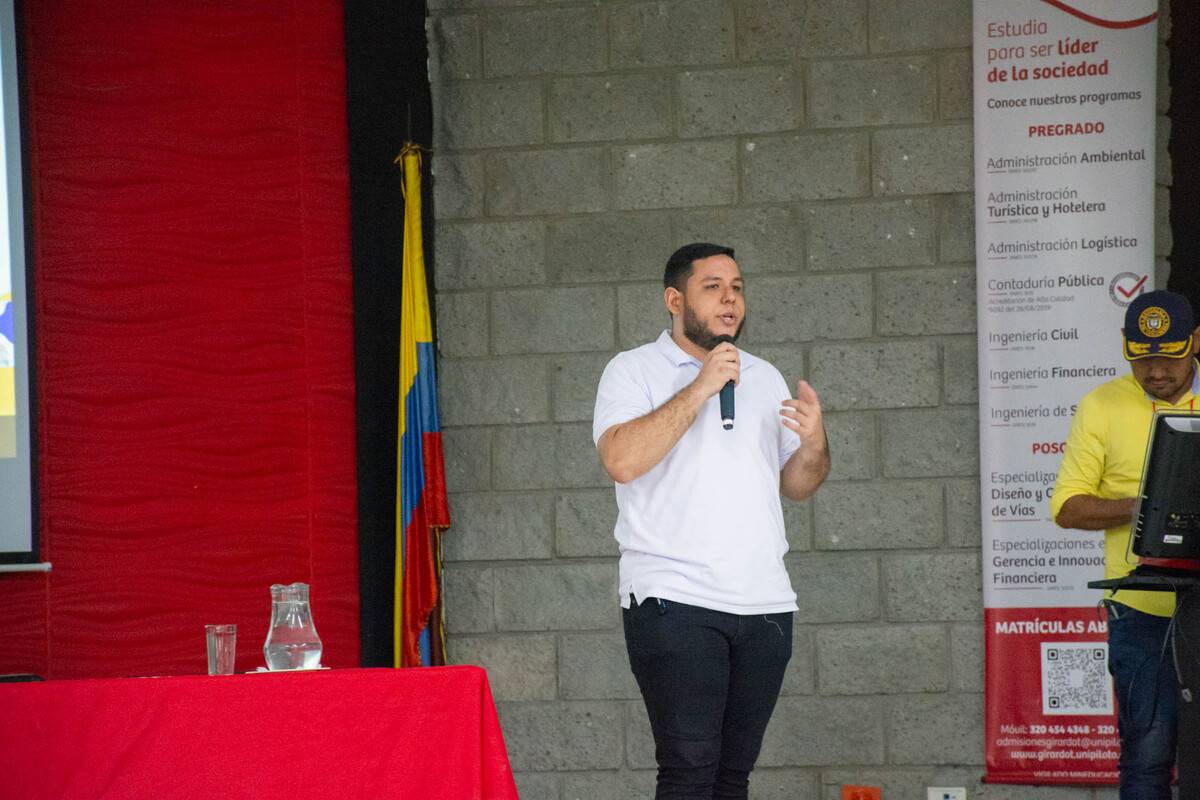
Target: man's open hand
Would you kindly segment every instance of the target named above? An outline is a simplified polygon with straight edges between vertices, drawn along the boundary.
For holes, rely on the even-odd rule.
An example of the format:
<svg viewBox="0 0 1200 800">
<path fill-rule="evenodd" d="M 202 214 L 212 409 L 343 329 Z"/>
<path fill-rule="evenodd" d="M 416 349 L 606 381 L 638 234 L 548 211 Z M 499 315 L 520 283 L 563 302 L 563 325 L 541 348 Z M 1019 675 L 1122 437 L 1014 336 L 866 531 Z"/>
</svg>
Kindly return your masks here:
<svg viewBox="0 0 1200 800">
<path fill-rule="evenodd" d="M 784 400 L 780 412 L 783 424 L 799 435 L 804 446 L 824 449 L 826 445 L 821 406 L 817 393 L 807 381 L 801 380 L 797 383 L 796 399 Z"/>
</svg>

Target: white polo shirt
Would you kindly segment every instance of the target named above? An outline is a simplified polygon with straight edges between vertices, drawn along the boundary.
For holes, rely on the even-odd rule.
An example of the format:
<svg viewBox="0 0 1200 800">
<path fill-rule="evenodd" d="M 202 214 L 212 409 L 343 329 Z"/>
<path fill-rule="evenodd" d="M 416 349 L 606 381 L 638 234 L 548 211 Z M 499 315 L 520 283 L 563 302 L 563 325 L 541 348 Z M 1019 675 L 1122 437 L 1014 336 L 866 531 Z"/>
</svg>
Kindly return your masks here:
<svg viewBox="0 0 1200 800">
<path fill-rule="evenodd" d="M 693 424 L 657 466 L 628 484 L 615 484 L 619 514 L 614 534 L 620 546 L 619 590 L 622 607 L 629 607 L 631 598 L 657 597 L 735 614 L 777 613 L 796 610 L 796 598 L 782 560 L 787 549 L 779 486 L 780 470 L 800 446 L 799 437 L 783 425 L 779 412 L 783 400 L 792 398 L 785 381 L 775 366 L 740 350 L 740 381 L 735 392 L 735 426 L 731 431 L 721 428 L 718 394 L 708 398 Z M 600 380 L 593 421 L 593 438 L 596 443 L 611 426 L 644 416 L 670 399 L 697 377 L 701 364 L 675 344 L 667 330 L 655 342 L 618 354 L 608 364 Z"/>
</svg>

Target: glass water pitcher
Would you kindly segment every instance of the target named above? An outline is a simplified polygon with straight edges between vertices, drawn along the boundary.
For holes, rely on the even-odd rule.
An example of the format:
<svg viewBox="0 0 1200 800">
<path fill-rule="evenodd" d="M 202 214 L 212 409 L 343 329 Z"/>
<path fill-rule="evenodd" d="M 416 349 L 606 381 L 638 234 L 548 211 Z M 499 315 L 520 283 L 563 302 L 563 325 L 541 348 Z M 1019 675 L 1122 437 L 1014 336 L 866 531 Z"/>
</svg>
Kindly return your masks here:
<svg viewBox="0 0 1200 800">
<path fill-rule="evenodd" d="M 271 621 L 263 648 L 268 670 L 313 669 L 319 668 L 322 651 L 322 645 L 313 623 L 309 600 L 309 585 L 298 582 L 287 585 L 275 584 L 270 587 L 272 602 Z"/>
</svg>

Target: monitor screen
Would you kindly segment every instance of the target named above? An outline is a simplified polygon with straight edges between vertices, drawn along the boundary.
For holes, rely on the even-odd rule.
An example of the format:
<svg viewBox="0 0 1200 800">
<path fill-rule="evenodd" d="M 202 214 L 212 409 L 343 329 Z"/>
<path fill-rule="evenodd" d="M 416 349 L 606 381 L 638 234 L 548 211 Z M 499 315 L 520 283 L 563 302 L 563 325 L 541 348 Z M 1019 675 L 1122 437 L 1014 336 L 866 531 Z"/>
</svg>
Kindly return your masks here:
<svg viewBox="0 0 1200 800">
<path fill-rule="evenodd" d="M 14 0 L 0 0 L 0 171 L 4 175 L 0 183 L 0 510 L 0 564 L 36 562 L 34 471 L 31 401 L 31 341 L 30 265 L 26 256 L 26 219 L 27 187 L 23 165 L 20 60 L 18 28 L 14 13 Z"/>
<path fill-rule="evenodd" d="M 1139 503 L 1135 518 L 1132 547 L 1134 555 L 1156 558 L 1200 559 L 1200 416 L 1162 412 L 1154 416 L 1150 442 L 1142 479 Z"/>
</svg>

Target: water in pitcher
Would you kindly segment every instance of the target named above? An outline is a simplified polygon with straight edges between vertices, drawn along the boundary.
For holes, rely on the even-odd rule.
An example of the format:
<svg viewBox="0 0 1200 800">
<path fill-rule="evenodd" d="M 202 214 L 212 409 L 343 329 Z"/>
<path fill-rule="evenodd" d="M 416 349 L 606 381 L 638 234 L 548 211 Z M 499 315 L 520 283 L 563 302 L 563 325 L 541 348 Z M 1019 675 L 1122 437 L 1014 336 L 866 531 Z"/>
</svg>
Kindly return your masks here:
<svg viewBox="0 0 1200 800">
<path fill-rule="evenodd" d="M 320 665 L 322 649 L 321 643 L 303 642 L 293 643 L 271 643 L 265 647 L 265 656 L 268 668 L 272 670 L 303 669 L 317 669 Z"/>
</svg>

